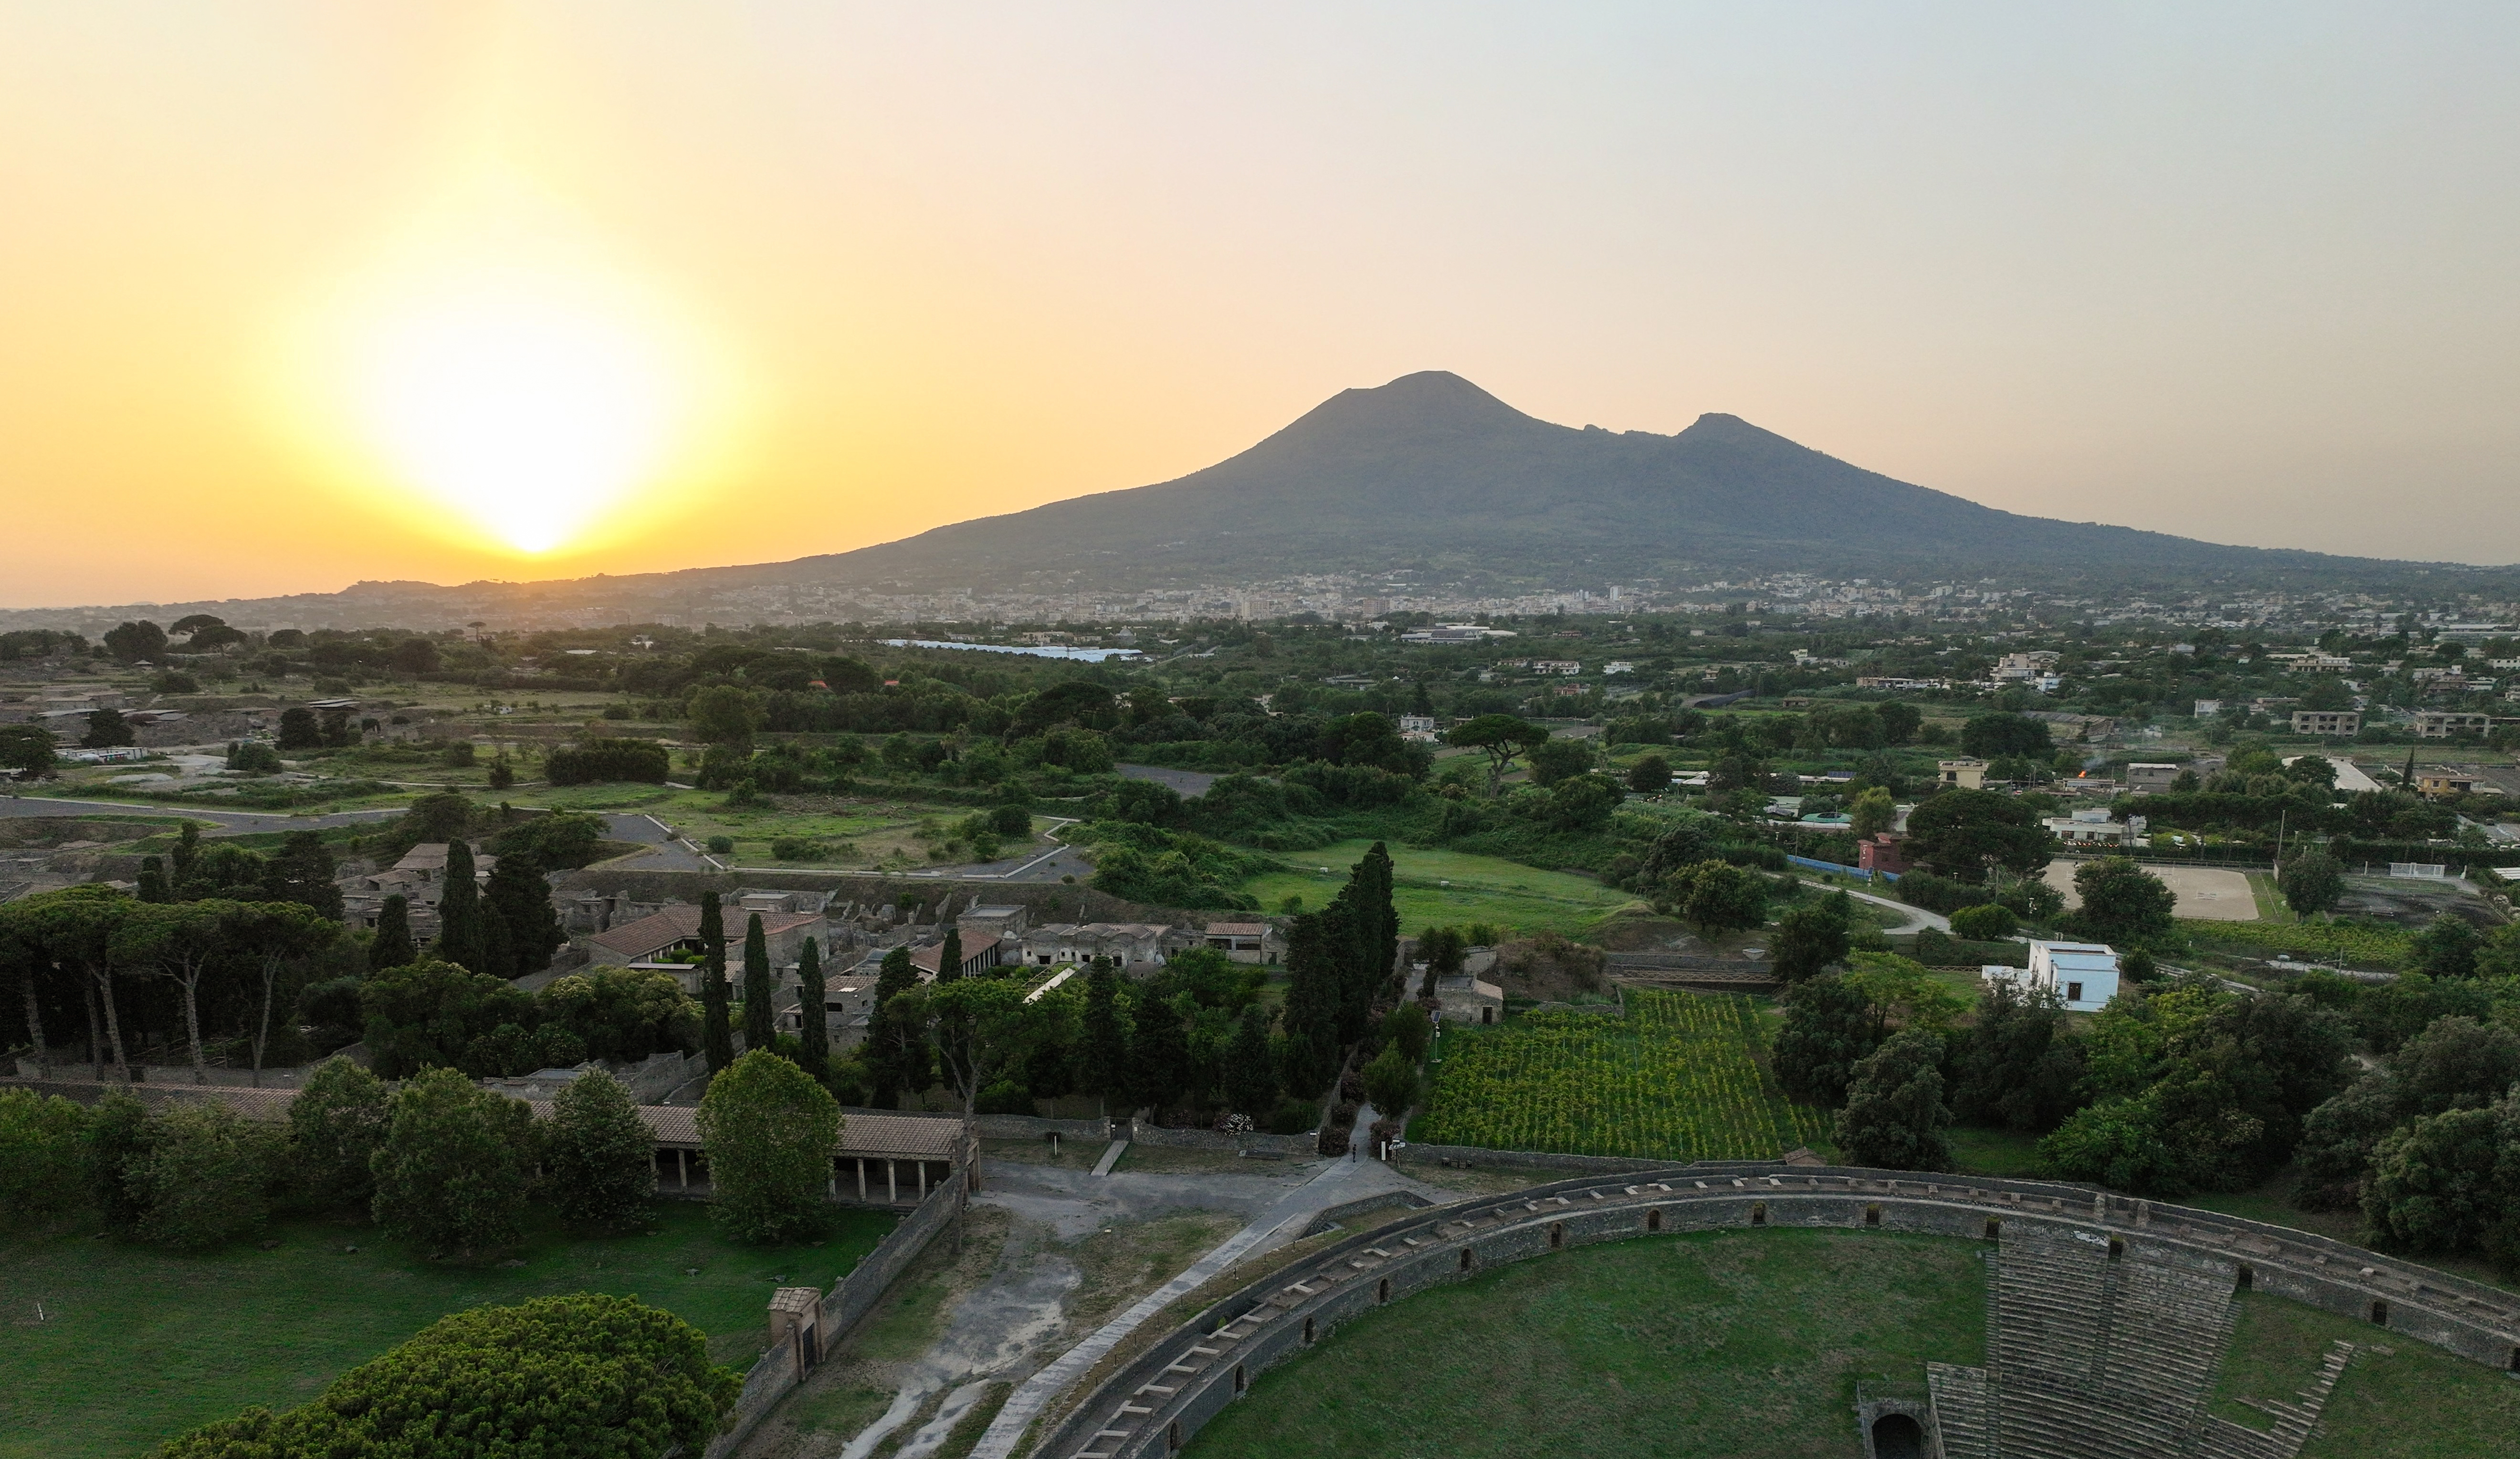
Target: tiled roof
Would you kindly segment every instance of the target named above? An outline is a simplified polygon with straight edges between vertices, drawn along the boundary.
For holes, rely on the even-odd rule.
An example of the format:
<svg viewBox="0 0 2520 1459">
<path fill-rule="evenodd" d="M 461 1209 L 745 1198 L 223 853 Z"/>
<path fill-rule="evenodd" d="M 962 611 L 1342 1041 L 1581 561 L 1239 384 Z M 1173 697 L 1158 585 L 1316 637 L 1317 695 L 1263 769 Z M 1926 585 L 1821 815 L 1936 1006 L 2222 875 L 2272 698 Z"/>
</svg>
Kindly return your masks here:
<svg viewBox="0 0 2520 1459">
<path fill-rule="evenodd" d="M 700 908 L 695 904 L 676 904 L 649 916 L 593 935 L 593 942 L 623 955 L 637 956 L 699 935 Z M 819 914 L 799 913 L 761 913 L 765 935 L 771 935 L 822 920 Z M 734 908 L 723 918 L 730 948 L 740 948 L 749 914 Z"/>
<path fill-rule="evenodd" d="M 1203 930 L 1207 935 L 1249 936 L 1262 936 L 1268 932 L 1268 925 L 1263 923 L 1211 923 Z"/>
<path fill-rule="evenodd" d="M 942 940 L 912 951 L 911 958 L 914 967 L 932 976 L 940 970 L 943 945 Z M 993 935 L 971 939 L 962 944 L 961 953 L 965 965 L 1007 939 Z"/>
</svg>

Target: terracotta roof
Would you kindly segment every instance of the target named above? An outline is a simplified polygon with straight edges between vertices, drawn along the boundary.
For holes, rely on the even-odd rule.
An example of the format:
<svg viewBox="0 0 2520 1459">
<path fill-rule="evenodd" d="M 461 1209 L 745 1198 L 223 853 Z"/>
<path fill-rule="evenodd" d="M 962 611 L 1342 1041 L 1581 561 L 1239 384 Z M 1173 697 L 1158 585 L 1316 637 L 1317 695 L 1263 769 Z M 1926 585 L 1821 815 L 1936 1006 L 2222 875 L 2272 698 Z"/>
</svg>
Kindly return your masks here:
<svg viewBox="0 0 2520 1459">
<path fill-rule="evenodd" d="M 653 914 L 592 935 L 596 944 L 630 957 L 646 953 L 699 935 L 700 909 L 697 904 L 675 904 Z M 823 920 L 820 914 L 800 913 L 761 913 L 765 935 L 774 935 Z M 740 949 L 749 914 L 734 908 L 723 918 L 730 949 Z"/>
<path fill-rule="evenodd" d="M 854 1157 L 951 1160 L 960 1122 L 952 1117 L 852 1113 L 844 1117 L 836 1154 L 844 1158 Z M 696 1107 L 641 1106 L 639 1112 L 658 1146 L 700 1147 Z"/>
<path fill-rule="evenodd" d="M 1203 930 L 1207 935 L 1261 936 L 1268 933 L 1268 925 L 1263 923 L 1211 923 Z"/>
<path fill-rule="evenodd" d="M 932 976 L 940 970 L 943 945 L 941 940 L 914 950 L 910 956 L 914 967 Z M 1001 943 L 1012 940 L 993 935 L 974 938 L 964 943 L 961 949 L 963 960 L 967 965 L 973 959 Z"/>
</svg>

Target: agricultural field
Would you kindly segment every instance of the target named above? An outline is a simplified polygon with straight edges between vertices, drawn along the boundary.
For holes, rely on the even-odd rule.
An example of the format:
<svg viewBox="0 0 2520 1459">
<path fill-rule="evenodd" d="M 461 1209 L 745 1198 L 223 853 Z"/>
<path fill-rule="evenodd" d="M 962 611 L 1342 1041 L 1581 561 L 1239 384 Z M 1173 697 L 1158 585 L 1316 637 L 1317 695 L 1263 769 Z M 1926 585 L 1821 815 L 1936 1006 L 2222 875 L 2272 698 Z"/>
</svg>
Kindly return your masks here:
<svg viewBox="0 0 2520 1459">
<path fill-rule="evenodd" d="M 1532 1455 L 1720 1455 L 1778 1459 L 1861 1453 L 1853 1408 L 1858 1385 L 1919 1388 L 1926 1361 L 1981 1364 L 1985 1338 L 1985 1278 L 1978 1244 L 1937 1237 L 1778 1229 L 1639 1238 L 1520 1261 L 1410 1297 L 1344 1322 L 1297 1359 L 1268 1371 L 1189 1442 L 1190 1459 L 1374 1454 L 1478 1459 Z"/>
<path fill-rule="evenodd" d="M 0 1459 L 125 1459 L 179 1432 L 257 1403 L 281 1409 L 306 1400 L 341 1372 L 400 1343 L 440 1316 L 469 1307 L 585 1291 L 638 1296 L 703 1328 L 715 1362 L 747 1366 L 766 1337 L 766 1299 L 777 1285 L 829 1285 L 853 1267 L 896 1223 L 888 1212 L 845 1210 L 821 1244 L 741 1249 L 718 1241 L 699 1204 L 660 1201 L 652 1208 L 652 1234 L 578 1239 L 549 1224 L 530 1234 L 513 1265 L 424 1260 L 368 1228 L 307 1218 L 274 1223 L 270 1252 L 248 1242 L 199 1256 L 97 1240 L 85 1228 L 0 1237 L 0 1308 L 11 1336 L 0 1344 Z"/>
<path fill-rule="evenodd" d="M 2409 936 L 2399 930 L 2333 923 L 2297 922 L 2289 924 L 2207 922 L 2181 918 L 2177 926 L 2200 950 L 2270 956 L 2280 953 L 2304 960 L 2343 961 L 2360 967 L 2403 968 L 2411 955 Z"/>
<path fill-rule="evenodd" d="M 1448 1029 L 1438 1043 L 1429 1107 L 1409 1127 L 1412 1140 L 1507 1150 L 1672 1160 L 1771 1159 L 1797 1146 L 1821 1147 L 1829 1135 L 1829 1112 L 1793 1105 L 1778 1090 L 1761 1061 L 1767 1032 L 1756 1004 L 1745 996 L 1630 989 L 1625 1018 L 1566 1013 L 1533 1013 L 1493 1028 Z"/>
<path fill-rule="evenodd" d="M 1590 932 L 1612 913 L 1635 902 L 1631 894 L 1583 875 L 1541 870 L 1503 858 L 1387 844 L 1395 864 L 1394 901 L 1404 929 L 1412 935 L 1424 926 L 1487 923 L 1526 935 L 1545 931 L 1572 936 Z M 1281 912 L 1291 896 L 1301 898 L 1301 911 L 1328 905 L 1372 843 L 1358 839 L 1303 852 L 1281 853 L 1285 868 L 1251 879 L 1239 889 L 1258 897 L 1264 910 Z"/>
</svg>

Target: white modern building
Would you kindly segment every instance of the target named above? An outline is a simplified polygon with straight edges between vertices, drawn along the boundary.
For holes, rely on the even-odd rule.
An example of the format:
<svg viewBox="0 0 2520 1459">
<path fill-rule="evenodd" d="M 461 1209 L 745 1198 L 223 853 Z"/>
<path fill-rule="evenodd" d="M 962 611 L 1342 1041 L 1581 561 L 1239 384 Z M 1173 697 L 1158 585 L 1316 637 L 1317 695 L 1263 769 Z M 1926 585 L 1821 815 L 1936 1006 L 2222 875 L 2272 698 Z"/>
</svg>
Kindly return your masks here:
<svg viewBox="0 0 2520 1459">
<path fill-rule="evenodd" d="M 1982 966 L 1982 979 L 1990 983 L 2006 982 L 2027 993 L 2053 993 L 2068 1012 L 2098 1012 L 2118 991 L 2120 978 L 2119 955 L 2107 944 L 2033 941 L 2027 969 L 1991 965 Z"/>
</svg>

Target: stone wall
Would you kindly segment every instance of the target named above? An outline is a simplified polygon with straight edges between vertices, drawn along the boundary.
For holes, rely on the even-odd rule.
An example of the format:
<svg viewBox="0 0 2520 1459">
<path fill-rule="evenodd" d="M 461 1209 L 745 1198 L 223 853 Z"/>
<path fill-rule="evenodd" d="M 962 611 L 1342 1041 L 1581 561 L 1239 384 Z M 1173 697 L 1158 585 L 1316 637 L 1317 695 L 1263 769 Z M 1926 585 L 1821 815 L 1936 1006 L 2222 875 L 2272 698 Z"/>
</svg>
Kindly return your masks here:
<svg viewBox="0 0 2520 1459">
<path fill-rule="evenodd" d="M 1404 1142 L 1397 1149 L 1394 1163 L 1403 1167 L 1414 1163 L 1473 1168 L 1505 1168 L 1584 1173 L 1614 1174 L 1668 1169 L 1670 1163 L 1624 1158 L 1502 1151 L 1484 1148 Z"/>
<path fill-rule="evenodd" d="M 1313 1133 L 1285 1136 L 1256 1132 L 1239 1134 L 1209 1130 L 1167 1128 L 1133 1119 L 1128 1130 L 1132 1143 L 1168 1148 L 1197 1149 L 1236 1154 L 1251 1152 L 1292 1157 L 1314 1154 L 1317 1139 Z"/>
<path fill-rule="evenodd" d="M 1316 1343 L 1339 1322 L 1430 1286 L 1456 1281 L 1496 1264 L 1582 1245 L 1674 1232 L 1769 1226 L 1913 1232 L 1995 1242 L 2013 1223 L 2032 1222 L 2114 1242 L 2132 1261 L 2183 1266 L 2370 1322 L 2499 1369 L 2520 1359 L 2520 1297 L 2287 1228 L 2049 1183 L 1845 1168 L 1732 1165 L 1666 1167 L 1643 1180 L 1578 1178 L 1416 1213 L 1347 1238 L 1226 1299 L 1163 1338 L 1048 1428 L 1031 1452 L 1046 1459 L 1068 1459 L 1090 1450 L 1101 1459 L 1140 1459 L 1175 1451 L 1210 1417 L 1240 1395 L 1258 1373 Z"/>
<path fill-rule="evenodd" d="M 961 1210 L 965 1174 L 958 1169 L 822 1299 L 821 1343 L 827 1353 L 871 1311 L 886 1290 L 950 1223 Z M 791 1345 L 783 1343 L 766 1349 L 746 1375 L 743 1390 L 717 1436 L 706 1448 L 701 1459 L 723 1459 L 737 1451 L 763 1418 L 802 1380 Z"/>
<path fill-rule="evenodd" d="M 1107 1142 L 1115 1136 L 1114 1122 L 1106 1118 L 1063 1118 L 1004 1115 L 982 1115 L 975 1117 L 977 1129 L 982 1138 L 1043 1140 L 1051 1133 L 1058 1133 L 1063 1140 Z"/>
</svg>

